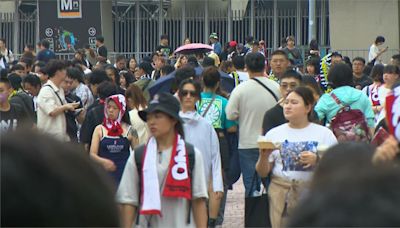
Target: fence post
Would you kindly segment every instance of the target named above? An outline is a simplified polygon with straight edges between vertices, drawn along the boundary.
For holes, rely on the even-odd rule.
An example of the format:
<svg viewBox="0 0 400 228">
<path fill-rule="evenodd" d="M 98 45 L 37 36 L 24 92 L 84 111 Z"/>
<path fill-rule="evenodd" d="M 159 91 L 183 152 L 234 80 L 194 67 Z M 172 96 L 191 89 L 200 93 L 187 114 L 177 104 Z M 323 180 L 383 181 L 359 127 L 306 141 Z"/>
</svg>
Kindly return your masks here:
<svg viewBox="0 0 400 228">
<path fill-rule="evenodd" d="M 254 34 L 255 24 L 255 13 L 254 4 L 254 0 L 250 0 L 250 5 L 251 3 L 250 8 L 250 33 L 254 38 L 255 32 Z"/>
<path fill-rule="evenodd" d="M 39 8 L 39 0 L 37 0 L 36 3 L 36 16 L 35 18 L 36 22 L 35 35 L 35 39 L 37 41 L 33 43 L 34 47 L 36 47 L 36 43 L 40 41 L 40 26 L 39 22 L 40 24 L 39 17 L 40 13 Z"/>
<path fill-rule="evenodd" d="M 159 15 L 158 22 L 159 35 L 158 39 L 159 38 L 164 34 L 163 27 L 164 27 L 163 24 L 163 0 L 159 0 L 159 12 L 158 10 Z"/>
<path fill-rule="evenodd" d="M 278 41 L 278 13 L 277 4 L 278 4 L 277 0 L 274 0 L 273 3 L 273 50 L 280 46 L 280 43 Z"/>
<path fill-rule="evenodd" d="M 208 43 L 209 35 L 210 35 L 209 26 L 209 13 L 208 15 L 209 7 L 209 3 L 208 5 L 209 1 L 207 0 L 204 1 L 205 5 L 204 9 L 205 15 L 204 24 L 205 22 L 204 31 L 204 42 L 202 43 Z"/>
<path fill-rule="evenodd" d="M 187 35 L 186 34 L 186 0 L 183 0 L 181 16 L 181 34 L 182 40 L 186 39 Z"/>
<path fill-rule="evenodd" d="M 315 0 L 309 0 L 309 25 L 308 23 L 309 29 L 308 38 L 308 42 L 310 42 L 312 38 L 313 39 L 316 38 L 316 27 L 315 6 Z"/>
<path fill-rule="evenodd" d="M 326 45 L 325 39 L 326 21 L 326 4 L 325 0 L 321 0 L 321 3 L 320 8 L 321 6 L 320 13 L 320 45 Z"/>
<path fill-rule="evenodd" d="M 232 27 L 232 0 L 228 0 L 228 24 L 227 22 L 228 32 L 227 30 L 228 34 L 228 41 L 231 41 L 233 37 L 232 34 L 233 34 Z"/>
<path fill-rule="evenodd" d="M 19 53 L 19 37 L 20 39 L 19 33 L 20 35 L 19 23 L 20 19 L 19 14 L 19 1 L 15 1 L 15 5 L 14 20 L 14 29 L 13 33 L 14 35 L 13 46 L 13 50 L 11 50 L 15 53 Z"/>
<path fill-rule="evenodd" d="M 296 35 L 292 34 L 293 35 L 296 37 L 296 45 L 300 46 L 301 45 L 302 45 L 301 41 L 303 36 L 303 32 L 301 28 L 302 15 L 301 12 L 301 2 L 302 1 L 298 0 L 296 2 Z"/>
<path fill-rule="evenodd" d="M 140 54 L 141 50 L 140 43 L 140 0 L 136 0 L 135 7 L 135 24 L 136 22 L 135 29 L 135 44 L 136 48 L 135 55 L 136 61 L 139 62 Z"/>
</svg>

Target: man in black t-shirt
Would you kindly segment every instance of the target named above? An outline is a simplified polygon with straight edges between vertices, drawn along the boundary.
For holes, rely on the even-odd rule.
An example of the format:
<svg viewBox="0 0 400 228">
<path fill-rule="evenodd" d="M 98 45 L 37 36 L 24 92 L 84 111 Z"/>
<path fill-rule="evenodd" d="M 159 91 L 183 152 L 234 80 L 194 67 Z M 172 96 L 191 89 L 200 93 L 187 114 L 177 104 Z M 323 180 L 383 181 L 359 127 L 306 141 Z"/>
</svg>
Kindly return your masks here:
<svg viewBox="0 0 400 228">
<path fill-rule="evenodd" d="M 73 79 L 67 73 L 67 76 L 65 80 L 61 85 L 64 91 L 67 103 L 72 103 L 79 102 L 79 106 L 74 110 L 76 111 L 67 111 L 65 114 L 66 121 L 67 125 L 67 133 L 70 138 L 72 142 L 78 142 L 78 123 L 81 125 L 85 116 L 85 113 L 83 109 L 83 105 L 81 99 L 76 95 L 72 93 L 71 94 Z"/>
<path fill-rule="evenodd" d="M 106 63 L 108 59 L 108 52 L 106 47 L 104 43 L 104 38 L 103 36 L 100 36 L 96 37 L 96 39 L 97 55 L 97 59 L 99 62 Z"/>
<path fill-rule="evenodd" d="M 360 89 L 360 90 L 367 86 L 372 84 L 373 82 L 371 78 L 363 73 L 365 66 L 365 59 L 361 57 L 355 57 L 353 60 L 352 64 L 353 76 L 354 84 L 355 88 Z"/>
<path fill-rule="evenodd" d="M 26 112 L 31 121 L 36 121 L 36 115 L 34 105 L 33 97 L 29 95 L 26 91 L 23 90 L 22 85 L 22 81 L 21 77 L 14 73 L 8 75 L 8 79 L 10 83 L 12 90 L 13 88 L 12 94 L 9 98 L 9 102 L 12 104 L 17 104 L 24 109 L 24 112 Z"/>
<path fill-rule="evenodd" d="M 27 118 L 27 114 L 23 108 L 17 104 L 10 104 L 8 98 L 12 92 L 12 88 L 8 79 L 4 77 L 0 78 L 0 135 L 11 131 L 15 131 L 18 128 L 22 127 L 26 123 Z"/>
<path fill-rule="evenodd" d="M 282 98 L 276 105 L 265 113 L 262 126 L 262 134 L 265 135 L 269 130 L 287 122 L 284 116 L 283 111 L 283 102 L 286 98 L 289 92 L 299 86 L 302 82 L 302 78 L 301 74 L 294 70 L 286 70 L 280 78 L 280 90 Z"/>
<path fill-rule="evenodd" d="M 161 38 L 160 45 L 158 46 L 156 50 L 158 53 L 159 54 L 165 57 L 166 58 L 170 58 L 168 57 L 172 54 L 172 50 L 170 46 L 168 45 L 169 41 L 168 35 L 165 34 L 161 36 Z"/>
</svg>

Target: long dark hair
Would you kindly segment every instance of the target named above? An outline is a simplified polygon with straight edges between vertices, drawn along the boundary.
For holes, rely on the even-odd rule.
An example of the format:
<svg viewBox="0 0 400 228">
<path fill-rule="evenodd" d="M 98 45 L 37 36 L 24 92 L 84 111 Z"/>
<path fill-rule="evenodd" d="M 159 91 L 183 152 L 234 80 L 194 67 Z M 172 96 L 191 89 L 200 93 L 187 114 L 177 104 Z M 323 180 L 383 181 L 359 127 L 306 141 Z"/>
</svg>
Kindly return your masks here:
<svg viewBox="0 0 400 228">
<path fill-rule="evenodd" d="M 376 82 L 384 83 L 383 82 L 383 75 L 384 65 L 382 64 L 377 64 L 375 65 L 374 65 L 370 73 L 370 78 L 371 78 Z"/>
<path fill-rule="evenodd" d="M 124 70 L 119 72 L 119 76 L 125 78 L 126 82 L 126 88 L 128 88 L 130 84 L 132 84 L 135 80 L 134 76 L 130 71 L 126 71 Z"/>
<path fill-rule="evenodd" d="M 177 124 L 175 126 L 175 130 L 180 136 L 181 134 L 182 139 L 183 139 L 185 138 L 184 133 L 183 126 L 181 122 L 179 121 L 177 121 Z"/>
<path fill-rule="evenodd" d="M 119 80 L 120 76 L 117 69 L 112 65 L 108 65 L 105 67 L 105 71 L 107 70 L 111 70 L 113 72 L 115 79 L 115 84 L 119 86 Z"/>
</svg>

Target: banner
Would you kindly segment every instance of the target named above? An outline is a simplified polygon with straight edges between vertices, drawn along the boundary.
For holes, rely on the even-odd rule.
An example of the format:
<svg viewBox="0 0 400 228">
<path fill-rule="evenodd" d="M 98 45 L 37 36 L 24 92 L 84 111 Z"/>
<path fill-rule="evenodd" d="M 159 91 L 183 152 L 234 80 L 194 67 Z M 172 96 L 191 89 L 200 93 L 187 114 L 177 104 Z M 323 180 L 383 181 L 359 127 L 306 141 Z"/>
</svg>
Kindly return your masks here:
<svg viewBox="0 0 400 228">
<path fill-rule="evenodd" d="M 50 49 L 57 53 L 69 53 L 74 52 L 88 44 L 93 48 L 95 48 L 95 41 L 97 36 L 102 34 L 101 27 L 101 15 L 100 0 L 61 0 L 43 1 L 39 0 L 39 27 L 40 39 L 47 39 L 50 43 Z"/>
</svg>

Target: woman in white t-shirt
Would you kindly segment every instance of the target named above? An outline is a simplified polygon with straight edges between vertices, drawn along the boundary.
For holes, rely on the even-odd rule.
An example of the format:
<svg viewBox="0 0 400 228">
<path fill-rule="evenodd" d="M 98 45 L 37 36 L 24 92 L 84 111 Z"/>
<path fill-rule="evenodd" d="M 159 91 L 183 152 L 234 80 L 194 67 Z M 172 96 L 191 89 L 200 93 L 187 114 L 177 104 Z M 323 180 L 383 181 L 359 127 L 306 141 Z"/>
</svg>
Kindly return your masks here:
<svg viewBox="0 0 400 228">
<path fill-rule="evenodd" d="M 379 101 L 383 108 L 380 110 L 378 118 L 378 123 L 384 119 L 385 119 L 386 115 L 385 107 L 386 99 L 393 86 L 400 77 L 400 71 L 398 67 L 394 65 L 386 65 L 383 70 L 383 79 L 384 83 L 378 93 Z"/>
<path fill-rule="evenodd" d="M 328 147 L 338 142 L 333 133 L 327 128 L 310 122 L 311 116 L 313 112 L 314 100 L 313 94 L 311 90 L 305 87 L 298 87 L 289 93 L 284 102 L 284 115 L 288 122 L 270 130 L 265 136 L 266 140 L 276 143 L 281 143 L 280 147 L 276 149 L 260 149 L 260 154 L 259 159 L 256 165 L 256 170 L 261 177 L 265 177 L 272 171 L 271 183 L 268 191 L 270 202 L 270 217 L 272 227 L 283 227 L 286 217 L 296 205 L 300 194 L 306 184 L 311 180 L 314 168 L 319 158 L 317 154 L 317 147 L 320 146 Z"/>
<path fill-rule="evenodd" d="M 362 90 L 369 98 L 371 102 L 373 111 L 375 115 L 375 127 L 378 123 L 379 115 L 381 111 L 383 108 L 383 103 L 381 103 L 380 97 L 379 97 L 382 92 L 381 89 L 384 82 L 383 79 L 383 73 L 384 65 L 380 64 L 376 64 L 372 69 L 370 74 L 370 78 L 373 80 L 373 84 L 370 85 L 363 88 Z"/>
</svg>

